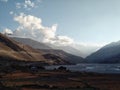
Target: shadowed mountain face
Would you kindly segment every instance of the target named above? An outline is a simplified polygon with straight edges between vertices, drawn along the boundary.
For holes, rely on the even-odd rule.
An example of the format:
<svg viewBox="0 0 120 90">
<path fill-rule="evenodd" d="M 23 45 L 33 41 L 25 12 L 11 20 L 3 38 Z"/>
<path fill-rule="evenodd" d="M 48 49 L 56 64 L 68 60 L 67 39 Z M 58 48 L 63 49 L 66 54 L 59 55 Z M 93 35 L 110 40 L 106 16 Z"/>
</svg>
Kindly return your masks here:
<svg viewBox="0 0 120 90">
<path fill-rule="evenodd" d="M 57 49 L 62 50 L 68 53 L 72 54 L 76 56 L 84 56 L 84 54 L 78 50 L 72 47 L 68 46 L 57 46 L 49 44 L 42 43 L 28 38 L 21 38 L 17 37 L 13 37 L 11 38 L 17 41 L 30 46 L 36 49 Z"/>
<path fill-rule="evenodd" d="M 120 41 L 116 42 L 114 42 L 107 45 L 102 48 L 96 52 L 92 54 L 86 58 L 87 60 L 87 62 L 94 63 L 120 63 Z"/>
<path fill-rule="evenodd" d="M 55 50 L 51 49 L 47 50 L 48 49 L 44 50 L 46 49 L 41 49 L 39 50 L 45 54 L 50 53 L 60 57 L 64 60 L 74 64 L 81 63 L 85 60 L 81 57 L 70 54 L 65 52 L 61 50 Z"/>
<path fill-rule="evenodd" d="M 57 60 L 52 60 L 52 58 L 45 58 L 44 54 L 45 56 L 45 54 L 41 52 L 40 51 L 33 48 L 27 45 L 25 45 L 21 43 L 19 43 L 9 38 L 8 37 L 1 34 L 0 35 L 0 62 L 6 61 L 10 60 L 8 61 L 14 61 L 12 60 L 18 61 L 37 62 L 39 61 L 40 62 L 48 64 L 68 64 L 67 61 L 66 61 L 62 59 L 58 56 L 60 58 L 54 58 Z M 56 57 L 56 55 L 52 55 L 52 57 Z M 57 62 L 58 61 L 60 62 Z"/>
<path fill-rule="evenodd" d="M 39 50 L 41 53 L 47 54 L 51 54 L 61 57 L 58 59 L 62 58 L 61 59 L 74 64 L 83 62 L 83 58 L 78 56 L 67 53 L 63 51 L 63 50 L 67 51 L 66 50 L 69 52 L 73 52 L 74 54 L 77 50 L 71 47 L 59 47 L 59 49 L 58 51 L 58 47 L 51 47 L 53 48 L 49 47 L 50 46 L 43 43 L 38 42 L 30 39 L 24 38 L 12 37 L 13 39 L 24 44 L 29 45 L 34 48 Z M 51 49 L 54 48 L 56 49 Z M 60 50 L 61 48 L 62 50 Z M 78 53 L 79 55 L 79 52 Z"/>
</svg>

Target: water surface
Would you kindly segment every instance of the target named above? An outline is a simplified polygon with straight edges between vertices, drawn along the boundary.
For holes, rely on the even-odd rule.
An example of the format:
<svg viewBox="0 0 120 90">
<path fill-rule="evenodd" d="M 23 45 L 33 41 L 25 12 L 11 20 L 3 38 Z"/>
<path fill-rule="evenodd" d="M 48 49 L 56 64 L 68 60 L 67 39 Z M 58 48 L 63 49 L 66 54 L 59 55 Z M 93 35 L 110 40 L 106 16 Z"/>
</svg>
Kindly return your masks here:
<svg viewBox="0 0 120 90">
<path fill-rule="evenodd" d="M 52 70 L 56 68 L 56 69 L 60 66 L 64 66 L 65 67 L 69 70 L 74 71 L 80 71 L 91 72 L 104 73 L 119 73 L 120 75 L 120 64 L 79 64 L 75 65 L 60 65 L 46 66 L 46 69 Z"/>
</svg>

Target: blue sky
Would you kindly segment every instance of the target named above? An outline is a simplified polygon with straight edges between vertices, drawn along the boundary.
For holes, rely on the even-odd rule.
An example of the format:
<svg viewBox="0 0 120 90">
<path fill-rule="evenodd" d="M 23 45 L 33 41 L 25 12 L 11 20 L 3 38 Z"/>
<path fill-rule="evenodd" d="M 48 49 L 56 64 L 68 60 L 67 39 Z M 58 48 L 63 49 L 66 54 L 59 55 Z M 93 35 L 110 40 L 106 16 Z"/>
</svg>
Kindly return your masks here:
<svg viewBox="0 0 120 90">
<path fill-rule="evenodd" d="M 62 35 L 67 36 L 73 39 L 74 39 L 75 42 L 94 43 L 102 44 L 120 40 L 120 0 L 40 0 L 40 2 L 35 3 L 35 0 L 31 0 L 31 2 L 34 2 L 36 7 L 30 7 L 30 10 L 27 9 L 29 8 L 22 8 L 24 7 L 18 8 L 16 7 L 16 3 L 24 3 L 25 0 L 7 0 L 9 1 L 0 0 L 0 25 L 1 31 L 6 28 L 8 28 L 14 31 L 18 26 L 19 24 L 13 20 L 14 16 L 15 15 L 10 15 L 10 12 L 14 12 L 14 14 L 24 13 L 27 15 L 31 15 L 42 19 L 42 24 L 47 27 L 49 27 L 53 25 L 53 24 L 57 24 L 58 26 L 56 33 L 58 35 Z"/>
</svg>

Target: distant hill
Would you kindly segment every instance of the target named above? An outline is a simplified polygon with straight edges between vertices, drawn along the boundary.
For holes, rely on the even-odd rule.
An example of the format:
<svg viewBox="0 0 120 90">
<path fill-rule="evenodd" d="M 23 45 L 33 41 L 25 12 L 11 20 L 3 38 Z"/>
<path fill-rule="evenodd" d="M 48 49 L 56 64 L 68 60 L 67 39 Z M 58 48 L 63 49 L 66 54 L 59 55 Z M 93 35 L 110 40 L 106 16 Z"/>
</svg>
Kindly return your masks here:
<svg viewBox="0 0 120 90">
<path fill-rule="evenodd" d="M 51 45 L 50 43 L 50 47 L 54 48 L 52 49 L 62 50 L 66 52 L 76 56 L 83 57 L 85 56 L 84 53 L 83 54 L 80 50 L 73 48 L 75 47 L 67 46 L 59 46 Z"/>
<path fill-rule="evenodd" d="M 13 37 L 11 38 L 17 41 L 30 46 L 37 49 L 55 49 L 59 50 L 57 49 L 62 50 L 68 53 L 72 54 L 76 56 L 84 56 L 84 54 L 78 50 L 72 47 L 68 46 L 57 46 L 49 44 L 42 43 L 28 38 L 21 38 L 17 37 Z"/>
<path fill-rule="evenodd" d="M 62 58 L 62 59 L 74 64 L 81 63 L 85 60 L 81 57 L 77 56 L 67 53 L 62 50 L 58 50 L 48 49 L 49 50 L 45 49 L 47 50 L 43 49 L 41 49 L 39 50 L 45 54 L 49 53 L 52 54 L 56 55 Z"/>
<path fill-rule="evenodd" d="M 85 62 L 96 63 L 120 63 L 120 41 L 116 42 L 114 42 L 107 45 L 101 48 L 101 49 L 87 57 L 86 59 L 87 61 Z"/>
<path fill-rule="evenodd" d="M 16 37 L 12 37 L 13 40 L 14 38 L 14 40 L 22 43 L 30 46 L 37 49 L 53 49 L 47 45 L 43 43 L 41 43 L 37 41 L 27 38 L 22 38 Z"/>
<path fill-rule="evenodd" d="M 12 37 L 12 39 L 13 39 L 19 42 L 24 44 L 29 45 L 33 48 L 38 49 L 41 53 L 48 54 L 52 54 L 58 56 L 62 59 L 69 62 L 74 64 L 83 62 L 84 59 L 82 57 L 74 55 L 76 53 L 79 54 L 79 50 L 78 53 L 77 52 L 77 50 L 71 47 L 66 47 L 68 46 L 64 47 L 57 47 L 49 45 L 47 45 L 43 43 L 41 43 L 31 39 L 25 38 Z M 73 53 L 73 55 L 68 53 L 71 52 Z M 55 49 L 52 49 L 53 48 Z M 65 52 L 66 51 L 68 52 Z"/>
<path fill-rule="evenodd" d="M 51 56 L 53 56 L 49 58 L 44 57 L 47 55 L 43 53 L 38 50 L 31 47 L 22 43 L 15 41 L 12 39 L 4 35 L 0 34 L 0 62 L 6 62 L 6 64 L 12 62 L 10 61 L 15 61 L 13 62 L 18 61 L 33 62 L 39 62 L 47 64 L 69 64 L 69 62 L 64 60 L 60 57 L 52 54 Z M 53 59 L 53 57 L 57 57 L 58 58 Z"/>
</svg>

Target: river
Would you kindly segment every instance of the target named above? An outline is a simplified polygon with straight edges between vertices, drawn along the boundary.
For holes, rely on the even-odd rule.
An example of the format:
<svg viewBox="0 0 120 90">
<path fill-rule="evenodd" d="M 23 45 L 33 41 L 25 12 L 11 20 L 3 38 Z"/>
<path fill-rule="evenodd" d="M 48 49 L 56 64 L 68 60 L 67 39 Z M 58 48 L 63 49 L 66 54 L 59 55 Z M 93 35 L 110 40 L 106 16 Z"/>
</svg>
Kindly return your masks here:
<svg viewBox="0 0 120 90">
<path fill-rule="evenodd" d="M 113 73 L 117 74 L 115 73 L 120 74 L 120 64 L 78 64 L 76 65 L 58 65 L 46 66 L 45 68 L 49 70 L 53 70 L 55 68 L 59 68 L 57 67 L 63 66 L 67 68 L 68 70 L 75 71 L 80 71 L 91 72 L 104 73 Z"/>
</svg>

